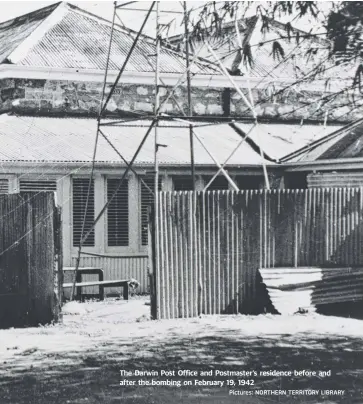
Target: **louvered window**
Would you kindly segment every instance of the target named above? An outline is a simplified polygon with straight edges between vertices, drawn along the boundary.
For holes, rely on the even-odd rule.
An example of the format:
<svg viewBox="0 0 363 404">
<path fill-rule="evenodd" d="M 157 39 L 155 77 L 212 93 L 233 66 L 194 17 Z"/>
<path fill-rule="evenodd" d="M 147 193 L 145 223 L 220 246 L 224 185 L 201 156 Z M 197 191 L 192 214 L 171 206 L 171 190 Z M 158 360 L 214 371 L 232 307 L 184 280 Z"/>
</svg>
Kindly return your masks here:
<svg viewBox="0 0 363 404">
<path fill-rule="evenodd" d="M 7 194 L 9 191 L 9 183 L 8 179 L 0 179 L 0 194 Z"/>
<path fill-rule="evenodd" d="M 129 246 L 129 199 L 128 180 L 125 178 L 121 187 L 112 199 L 107 211 L 108 246 L 112 247 L 119 246 Z M 120 184 L 120 179 L 107 179 L 107 197 L 109 201 Z"/>
<path fill-rule="evenodd" d="M 237 185 L 240 190 L 247 190 L 260 189 L 262 184 L 263 187 L 264 181 L 264 177 L 262 176 L 256 175 L 253 175 L 249 176 L 238 176 L 234 179 Z"/>
<path fill-rule="evenodd" d="M 193 189 L 193 181 L 191 176 L 175 176 L 174 178 L 173 176 L 174 190 L 177 191 L 192 191 Z"/>
<path fill-rule="evenodd" d="M 218 190 L 227 190 L 229 189 L 229 185 L 228 181 L 225 176 L 217 176 L 213 181 L 211 185 L 209 186 L 207 190 L 209 191 Z M 205 185 L 207 185 L 211 179 L 213 177 L 206 177 L 205 180 Z"/>
<path fill-rule="evenodd" d="M 94 220 L 95 211 L 94 198 L 94 180 L 91 181 L 91 185 L 88 204 L 86 213 L 86 205 L 89 183 L 89 179 L 85 178 L 86 179 L 73 179 L 73 246 L 78 246 L 81 240 L 83 221 L 85 215 L 85 222 L 83 235 L 85 235 L 92 227 Z M 95 246 L 95 241 L 94 228 L 83 244 L 85 246 Z"/>
<path fill-rule="evenodd" d="M 20 180 L 20 192 L 43 192 L 56 191 L 57 187 L 56 181 L 54 180 Z"/>
<path fill-rule="evenodd" d="M 144 246 L 148 244 L 148 207 L 152 205 L 154 200 L 154 177 L 150 176 L 151 177 L 141 177 L 145 183 L 141 182 L 141 237 L 142 245 Z M 162 180 L 163 179 L 159 178 L 158 188 L 160 192 L 162 188 Z"/>
</svg>

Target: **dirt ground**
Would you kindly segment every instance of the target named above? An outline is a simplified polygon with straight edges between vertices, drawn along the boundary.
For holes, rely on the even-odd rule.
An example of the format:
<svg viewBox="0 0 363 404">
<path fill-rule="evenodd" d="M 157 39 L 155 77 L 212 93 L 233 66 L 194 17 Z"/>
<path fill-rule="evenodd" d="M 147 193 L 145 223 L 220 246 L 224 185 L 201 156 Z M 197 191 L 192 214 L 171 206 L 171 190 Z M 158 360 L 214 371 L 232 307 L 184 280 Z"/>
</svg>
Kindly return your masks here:
<svg viewBox="0 0 363 404">
<path fill-rule="evenodd" d="M 145 298 L 135 298 L 129 301 L 110 299 L 103 302 L 71 303 L 65 304 L 63 323 L 45 327 L 22 329 L 0 330 L 0 404 L 25 404 L 115 404 L 246 403 L 349 403 L 363 404 L 363 324 L 361 320 L 322 316 L 316 314 L 285 316 L 262 315 L 258 316 L 204 316 L 200 318 L 156 321 L 149 321 L 149 308 Z M 267 377 L 213 377 L 121 377 L 120 370 L 137 371 L 176 371 L 180 370 L 201 371 L 266 371 L 271 370 L 286 371 L 290 370 L 331 371 L 331 376 Z M 151 381 L 172 380 L 220 380 L 224 381 L 224 386 L 168 386 L 146 387 L 137 385 L 139 379 Z M 303 390 L 318 389 L 318 395 L 256 395 L 255 391 L 268 390 Z M 254 385 L 234 387 L 226 386 L 227 380 L 234 382 L 254 379 Z M 122 379 L 136 380 L 136 386 L 119 386 Z M 250 396 L 231 395 L 231 390 L 253 392 Z M 326 394 L 325 390 L 345 390 L 342 396 Z"/>
</svg>

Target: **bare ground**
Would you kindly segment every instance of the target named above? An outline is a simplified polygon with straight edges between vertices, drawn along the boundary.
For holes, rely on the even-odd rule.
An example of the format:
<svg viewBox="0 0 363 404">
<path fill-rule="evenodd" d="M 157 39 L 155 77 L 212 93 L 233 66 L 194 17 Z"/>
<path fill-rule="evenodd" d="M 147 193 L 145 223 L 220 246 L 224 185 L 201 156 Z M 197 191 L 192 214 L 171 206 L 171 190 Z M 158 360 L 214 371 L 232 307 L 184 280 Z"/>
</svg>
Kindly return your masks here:
<svg viewBox="0 0 363 404">
<path fill-rule="evenodd" d="M 363 326 L 360 320 L 315 315 L 273 316 L 205 316 L 201 318 L 157 321 L 149 321 L 149 308 L 143 299 L 134 299 L 127 302 L 120 300 L 107 300 L 103 302 L 70 303 L 65 306 L 63 324 L 37 328 L 0 330 L 0 404 L 81 404 L 118 403 L 133 404 L 230 403 L 349 403 L 363 404 Z M 331 377 L 256 377 L 254 386 L 238 387 L 239 390 L 278 389 L 290 389 L 345 390 L 344 396 L 243 396 L 229 396 L 230 387 L 141 387 L 123 387 L 119 385 L 121 369 L 134 370 L 258 370 L 331 370 Z M 234 377 L 223 377 L 219 380 L 238 379 Z M 174 380 L 186 379 L 177 376 Z"/>
</svg>

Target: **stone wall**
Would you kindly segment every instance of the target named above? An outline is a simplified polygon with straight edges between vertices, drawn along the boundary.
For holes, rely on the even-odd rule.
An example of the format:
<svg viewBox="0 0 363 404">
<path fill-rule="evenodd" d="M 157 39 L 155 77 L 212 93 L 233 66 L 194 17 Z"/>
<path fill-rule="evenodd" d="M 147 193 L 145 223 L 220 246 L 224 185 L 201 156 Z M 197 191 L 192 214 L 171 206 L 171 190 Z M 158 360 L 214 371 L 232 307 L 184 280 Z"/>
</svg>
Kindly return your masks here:
<svg viewBox="0 0 363 404">
<path fill-rule="evenodd" d="M 6 79 L 0 81 L 0 111 L 6 111 L 10 110 L 29 113 L 50 114 L 97 115 L 103 83 L 39 80 L 17 79 Z M 111 116 L 120 116 L 132 113 L 153 113 L 155 88 L 151 85 L 119 84 L 116 88 L 113 96 L 107 106 L 107 114 Z M 193 88 L 192 93 L 193 110 L 195 116 L 212 115 L 223 115 L 223 102 L 222 97 L 223 89 L 203 88 Z M 180 87 L 174 92 L 174 96 L 169 99 L 165 104 L 163 112 L 173 114 L 182 115 L 178 105 L 187 113 L 187 88 Z M 160 102 L 167 98 L 167 90 L 163 86 L 160 90 Z M 108 91 L 112 85 L 108 85 Z"/>
<path fill-rule="evenodd" d="M 5 79 L 0 81 L 0 111 L 11 111 L 32 114 L 70 115 L 97 116 L 103 83 L 18 79 Z M 309 119 L 322 121 L 325 117 L 325 110 L 329 109 L 329 120 L 339 120 L 345 122 L 363 116 L 359 109 L 352 112 L 345 96 L 338 97 L 328 105 L 319 108 L 320 92 L 291 91 L 276 95 L 280 89 L 266 87 L 262 89 L 253 89 L 253 95 L 258 116 L 270 119 L 289 120 Z M 244 116 L 248 117 L 253 116 L 235 90 L 219 88 L 192 88 L 193 116 Z M 113 96 L 107 106 L 107 115 L 112 116 L 125 116 L 134 113 L 153 114 L 155 88 L 151 85 L 119 84 L 116 88 Z M 185 87 L 179 87 L 165 104 L 163 112 L 173 115 L 182 115 L 179 106 L 187 113 L 187 92 Z M 167 98 L 167 88 L 160 88 L 161 102 Z M 248 96 L 248 91 L 243 89 L 244 93 Z"/>
<path fill-rule="evenodd" d="M 344 93 L 340 94 L 328 93 L 323 94 L 319 91 L 311 91 L 290 89 L 290 90 L 281 92 L 281 88 L 274 86 L 268 86 L 265 88 L 252 90 L 257 116 L 268 119 L 291 120 L 302 120 L 323 121 L 327 119 L 331 122 L 350 122 L 363 117 L 363 103 L 360 95 L 354 100 Z M 232 116 L 248 116 L 252 117 L 252 114 L 236 91 L 232 90 L 230 110 Z M 244 89 L 244 94 L 249 98 L 248 91 Z"/>
</svg>

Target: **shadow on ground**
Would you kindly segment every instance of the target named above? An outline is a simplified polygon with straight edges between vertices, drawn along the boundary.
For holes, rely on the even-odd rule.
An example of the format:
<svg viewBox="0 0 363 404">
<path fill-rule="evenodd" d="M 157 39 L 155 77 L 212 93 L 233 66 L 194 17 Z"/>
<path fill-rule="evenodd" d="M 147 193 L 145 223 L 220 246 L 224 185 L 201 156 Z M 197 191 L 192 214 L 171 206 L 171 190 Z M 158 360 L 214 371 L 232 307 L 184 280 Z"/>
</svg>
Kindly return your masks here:
<svg viewBox="0 0 363 404">
<path fill-rule="evenodd" d="M 9 375 L 0 380 L 0 391 L 1 403 L 22 404 L 97 404 L 113 404 L 117 403 L 134 404 L 225 403 L 270 403 L 274 402 L 289 403 L 363 403 L 363 341 L 359 339 L 334 336 L 328 337 L 302 334 L 256 337 L 236 336 L 233 330 L 224 329 L 199 338 L 190 338 L 171 332 L 163 343 L 148 337 L 134 338 L 131 345 L 125 345 L 123 340 L 114 340 L 99 345 L 95 342 L 94 348 L 81 356 L 76 352 L 48 353 L 46 358 L 37 357 L 30 367 L 17 369 L 15 363 L 9 370 Z M 344 396 L 260 396 L 238 397 L 229 395 L 229 387 L 139 387 L 123 387 L 119 385 L 121 369 L 136 370 L 228 370 L 331 370 L 331 377 L 297 377 L 293 378 L 265 377 L 247 377 L 255 380 L 254 386 L 238 387 L 239 390 L 277 389 L 281 390 L 288 389 L 300 390 L 305 389 L 329 390 L 336 389 L 345 390 Z M 238 383 L 238 377 L 218 377 L 219 381 L 230 379 Z M 185 380 L 185 378 L 177 377 L 171 379 Z M 155 376 L 155 380 L 166 380 Z M 139 380 L 132 377 L 128 380 Z"/>
</svg>

